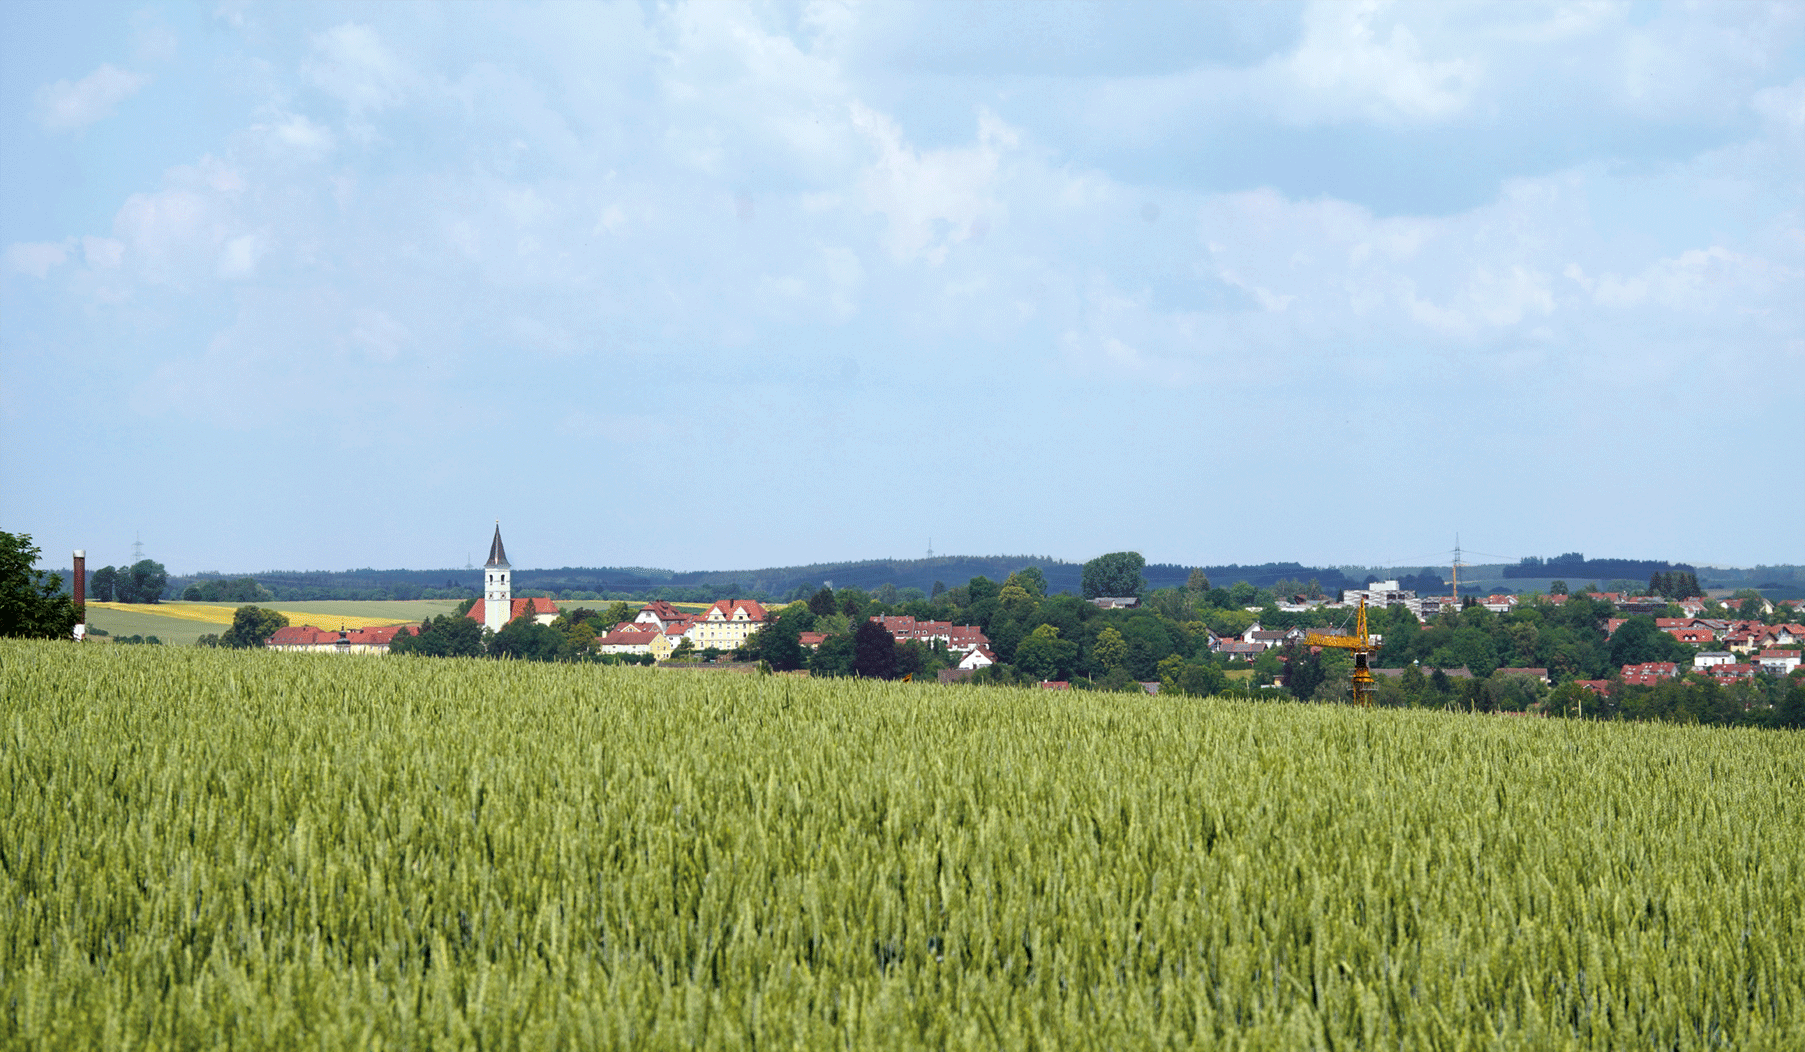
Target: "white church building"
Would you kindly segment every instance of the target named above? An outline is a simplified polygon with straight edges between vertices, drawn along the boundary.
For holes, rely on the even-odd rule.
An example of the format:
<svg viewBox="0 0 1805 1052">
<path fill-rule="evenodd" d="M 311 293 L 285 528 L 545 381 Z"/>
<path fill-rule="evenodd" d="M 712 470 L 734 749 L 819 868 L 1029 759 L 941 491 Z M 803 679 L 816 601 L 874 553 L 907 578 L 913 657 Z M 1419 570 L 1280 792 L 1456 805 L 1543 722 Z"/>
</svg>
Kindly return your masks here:
<svg viewBox="0 0 1805 1052">
<path fill-rule="evenodd" d="M 484 566 L 484 594 L 481 603 L 471 609 L 469 616 L 480 621 L 492 632 L 499 632 L 513 619 L 529 612 L 536 623 L 551 624 L 560 614 L 555 602 L 548 598 L 512 598 L 511 567 L 508 562 L 497 522 L 488 559 Z"/>
</svg>

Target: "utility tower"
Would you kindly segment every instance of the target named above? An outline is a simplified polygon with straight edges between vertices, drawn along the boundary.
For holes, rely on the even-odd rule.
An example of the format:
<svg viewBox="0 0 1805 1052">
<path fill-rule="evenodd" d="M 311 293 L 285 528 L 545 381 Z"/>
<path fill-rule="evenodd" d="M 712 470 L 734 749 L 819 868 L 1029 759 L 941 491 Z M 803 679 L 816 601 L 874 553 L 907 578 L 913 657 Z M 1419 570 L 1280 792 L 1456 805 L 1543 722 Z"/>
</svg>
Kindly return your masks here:
<svg viewBox="0 0 1805 1052">
<path fill-rule="evenodd" d="M 1453 552 L 1452 571 L 1453 597 L 1455 610 L 1460 609 L 1460 600 L 1458 588 L 1458 569 L 1465 564 L 1461 560 L 1461 551 L 1458 532 L 1456 538 L 1456 546 Z"/>
</svg>

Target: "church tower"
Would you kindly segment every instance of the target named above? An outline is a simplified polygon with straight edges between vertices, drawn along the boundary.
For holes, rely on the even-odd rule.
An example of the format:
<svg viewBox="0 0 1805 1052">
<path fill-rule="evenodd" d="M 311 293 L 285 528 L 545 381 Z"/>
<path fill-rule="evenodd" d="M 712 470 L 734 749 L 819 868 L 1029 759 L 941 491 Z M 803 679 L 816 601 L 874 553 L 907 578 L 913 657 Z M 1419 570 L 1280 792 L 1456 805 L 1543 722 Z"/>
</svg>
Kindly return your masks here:
<svg viewBox="0 0 1805 1052">
<path fill-rule="evenodd" d="M 506 556 L 497 521 L 489 557 L 485 565 L 484 611 L 483 624 L 492 631 L 499 632 L 511 618 L 512 597 L 511 592 L 511 568 Z"/>
</svg>

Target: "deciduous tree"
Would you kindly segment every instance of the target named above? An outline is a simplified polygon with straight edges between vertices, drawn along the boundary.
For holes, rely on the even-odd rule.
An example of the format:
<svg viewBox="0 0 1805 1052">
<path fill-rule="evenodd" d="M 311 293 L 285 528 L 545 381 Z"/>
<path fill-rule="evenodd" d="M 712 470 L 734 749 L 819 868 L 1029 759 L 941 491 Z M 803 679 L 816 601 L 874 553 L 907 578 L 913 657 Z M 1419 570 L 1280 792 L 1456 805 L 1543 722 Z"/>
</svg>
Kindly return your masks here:
<svg viewBox="0 0 1805 1052">
<path fill-rule="evenodd" d="M 258 607 L 253 604 L 237 607 L 231 627 L 220 635 L 219 646 L 242 649 L 262 647 L 277 630 L 289 625 L 287 617 L 277 611 Z"/>
<path fill-rule="evenodd" d="M 44 574 L 34 568 L 40 553 L 28 534 L 13 534 L 0 531 L 0 636 L 38 638 L 69 638 L 78 619 L 71 597 L 61 594 L 62 578 L 56 574 Z"/>
<path fill-rule="evenodd" d="M 1142 572 L 1145 566 L 1145 559 L 1137 552 L 1116 552 L 1097 557 L 1084 564 L 1081 580 L 1084 597 L 1088 599 L 1104 596 L 1138 596 L 1146 589 L 1146 582 Z"/>
</svg>

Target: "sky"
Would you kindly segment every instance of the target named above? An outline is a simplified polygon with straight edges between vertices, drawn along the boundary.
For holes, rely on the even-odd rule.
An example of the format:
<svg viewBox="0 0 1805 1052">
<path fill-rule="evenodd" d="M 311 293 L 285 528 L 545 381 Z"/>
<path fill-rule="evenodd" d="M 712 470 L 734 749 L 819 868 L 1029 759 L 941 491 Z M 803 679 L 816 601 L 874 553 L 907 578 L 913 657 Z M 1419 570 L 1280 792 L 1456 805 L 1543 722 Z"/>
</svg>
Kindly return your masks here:
<svg viewBox="0 0 1805 1052">
<path fill-rule="evenodd" d="M 1119 549 L 1178 564 L 1432 565 L 1454 547 L 1504 559 L 1567 552 L 1724 565 L 1805 562 L 1805 487 L 1797 479 L 1805 404 L 1805 4 L 1027 4 L 0 4 L 0 529 L 31 534 L 55 566 L 80 546 L 93 566 L 130 561 L 134 539 L 174 573 L 480 564 L 497 519 L 515 565 L 731 569 L 925 554 L 1035 554 L 1080 561 Z"/>
</svg>

